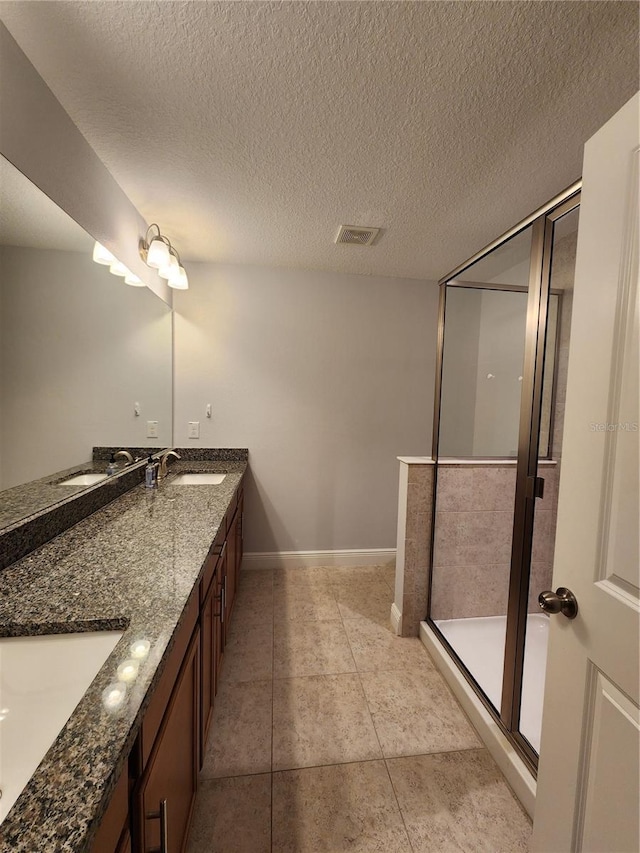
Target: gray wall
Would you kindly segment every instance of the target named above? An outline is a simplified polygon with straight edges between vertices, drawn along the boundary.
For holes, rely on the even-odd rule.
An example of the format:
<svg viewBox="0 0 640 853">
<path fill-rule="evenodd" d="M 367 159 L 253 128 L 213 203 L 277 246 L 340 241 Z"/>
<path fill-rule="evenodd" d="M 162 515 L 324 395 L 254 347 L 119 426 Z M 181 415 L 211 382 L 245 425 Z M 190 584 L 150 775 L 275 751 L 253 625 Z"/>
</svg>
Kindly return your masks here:
<svg viewBox="0 0 640 853">
<path fill-rule="evenodd" d="M 175 294 L 175 400 L 174 443 L 179 446 L 248 446 L 251 472 L 247 490 L 246 551 L 255 552 L 394 548 L 396 538 L 398 455 L 430 455 L 437 324 L 437 286 L 430 282 L 254 267 L 190 264 L 190 291 Z M 187 438 L 187 422 L 200 421 L 200 440 Z M 213 419 L 205 418 L 206 403 L 212 403 Z"/>
</svg>

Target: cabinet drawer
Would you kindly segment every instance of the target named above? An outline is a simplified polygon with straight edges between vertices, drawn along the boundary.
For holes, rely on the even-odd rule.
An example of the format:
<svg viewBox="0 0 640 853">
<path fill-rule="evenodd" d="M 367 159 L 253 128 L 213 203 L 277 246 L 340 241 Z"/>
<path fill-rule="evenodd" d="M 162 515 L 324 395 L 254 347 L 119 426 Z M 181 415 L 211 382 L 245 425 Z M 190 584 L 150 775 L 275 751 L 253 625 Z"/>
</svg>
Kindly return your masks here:
<svg viewBox="0 0 640 853">
<path fill-rule="evenodd" d="M 150 755 L 157 735 L 192 634 L 197 622 L 199 610 L 198 591 L 197 586 L 191 595 L 186 608 L 186 613 L 182 623 L 178 629 L 176 640 L 164 670 L 155 690 L 150 703 L 145 713 L 141 729 L 142 765 L 146 764 Z"/>
</svg>

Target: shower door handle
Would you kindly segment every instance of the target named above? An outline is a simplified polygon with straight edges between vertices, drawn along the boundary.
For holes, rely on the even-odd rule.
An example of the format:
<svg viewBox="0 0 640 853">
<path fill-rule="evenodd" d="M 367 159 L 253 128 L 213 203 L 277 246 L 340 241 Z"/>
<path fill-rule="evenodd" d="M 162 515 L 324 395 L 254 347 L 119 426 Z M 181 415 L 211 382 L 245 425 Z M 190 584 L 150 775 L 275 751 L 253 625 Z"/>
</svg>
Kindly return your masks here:
<svg viewBox="0 0 640 853">
<path fill-rule="evenodd" d="M 560 586 L 555 593 L 551 590 L 547 590 L 540 593 L 538 600 L 539 606 L 545 613 L 552 614 L 561 613 L 569 619 L 575 618 L 578 612 L 578 603 L 573 593 L 568 589 Z"/>
</svg>

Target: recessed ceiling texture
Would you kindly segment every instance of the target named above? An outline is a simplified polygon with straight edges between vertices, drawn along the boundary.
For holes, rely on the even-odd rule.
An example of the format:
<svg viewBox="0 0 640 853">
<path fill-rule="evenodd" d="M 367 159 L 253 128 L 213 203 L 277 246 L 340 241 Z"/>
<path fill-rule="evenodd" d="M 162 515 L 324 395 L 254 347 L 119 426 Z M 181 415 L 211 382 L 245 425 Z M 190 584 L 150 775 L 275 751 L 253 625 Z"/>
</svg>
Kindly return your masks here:
<svg viewBox="0 0 640 853">
<path fill-rule="evenodd" d="M 638 90 L 638 8 L 635 2 L 223 2 L 97 2 L 0 2 L 0 17 L 95 151 L 144 217 L 158 224 L 179 247 L 184 260 L 259 264 L 428 279 L 440 277 L 581 176 L 583 143 Z M 372 246 L 335 245 L 335 233 L 344 222 L 384 229 Z"/>
</svg>

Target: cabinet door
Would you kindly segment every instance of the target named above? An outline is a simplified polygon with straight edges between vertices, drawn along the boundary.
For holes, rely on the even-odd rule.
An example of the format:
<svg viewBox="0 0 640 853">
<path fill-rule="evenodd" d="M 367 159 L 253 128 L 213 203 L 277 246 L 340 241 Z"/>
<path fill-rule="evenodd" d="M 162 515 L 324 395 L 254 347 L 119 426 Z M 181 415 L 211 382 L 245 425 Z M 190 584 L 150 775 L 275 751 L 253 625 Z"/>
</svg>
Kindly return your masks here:
<svg viewBox="0 0 640 853">
<path fill-rule="evenodd" d="M 224 549 L 219 560 L 215 583 L 214 616 L 213 622 L 214 630 L 214 663 L 215 683 L 214 688 L 217 692 L 224 649 L 226 623 L 225 622 L 226 553 L 226 549 Z"/>
<path fill-rule="evenodd" d="M 228 528 L 227 538 L 226 563 L 226 573 L 225 608 L 225 620 L 229 623 L 235 597 L 236 583 L 236 557 L 237 535 L 237 513 L 233 516 Z"/>
<path fill-rule="evenodd" d="M 216 688 L 215 681 L 215 646 L 216 634 L 214 625 L 216 604 L 216 586 L 217 574 L 214 575 L 201 607 L 200 629 L 201 645 L 200 657 L 201 669 L 201 702 L 200 725 L 200 767 L 203 762 L 209 728 L 212 716 Z"/>
<path fill-rule="evenodd" d="M 142 853 L 156 850 L 165 853 L 181 853 L 185 846 L 197 784 L 199 728 L 200 630 L 196 629 L 186 654 L 159 733 L 142 779 L 137 799 L 139 844 L 134 847 Z"/>
<path fill-rule="evenodd" d="M 129 830 L 125 829 L 121 838 L 117 849 L 117 853 L 131 853 L 132 850 L 131 845 L 131 838 Z"/>
<path fill-rule="evenodd" d="M 91 853 L 118 853 L 121 849 L 121 837 L 129 818 L 129 804 L 128 800 L 129 788 L 128 762 L 121 773 L 112 795 L 110 803 L 102 819 L 91 848 Z"/>
<path fill-rule="evenodd" d="M 243 527 L 244 521 L 243 517 L 244 505 L 244 494 L 241 490 L 238 500 L 237 516 L 236 533 L 237 531 L 236 541 L 236 583 L 238 583 L 243 554 Z"/>
</svg>

